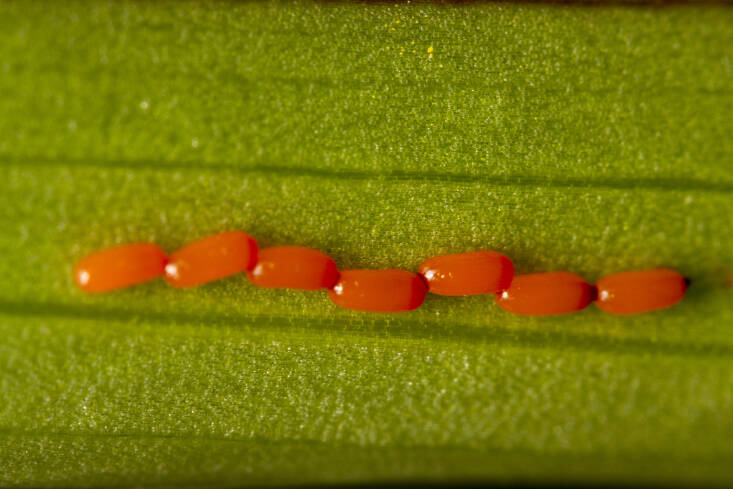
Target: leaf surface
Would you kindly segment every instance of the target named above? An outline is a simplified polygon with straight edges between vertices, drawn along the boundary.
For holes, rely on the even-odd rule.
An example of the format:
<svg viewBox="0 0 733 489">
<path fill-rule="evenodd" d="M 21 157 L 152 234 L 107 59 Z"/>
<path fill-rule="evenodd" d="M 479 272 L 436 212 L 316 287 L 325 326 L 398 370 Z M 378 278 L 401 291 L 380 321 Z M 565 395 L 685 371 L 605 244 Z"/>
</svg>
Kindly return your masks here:
<svg viewBox="0 0 733 489">
<path fill-rule="evenodd" d="M 733 9 L 723 6 L 605 7 L 491 3 L 456 5 L 85 1 L 81 2 L 4 2 L 0 19 L 0 390 L 0 483 L 5 486 L 240 485 L 419 480 L 635 482 L 723 485 L 733 483 L 733 291 L 733 137 Z M 171 290 L 161 281 L 106 296 L 84 296 L 70 282 L 73 263 L 91 250 L 149 239 L 171 251 L 193 239 L 227 229 L 247 229 L 262 245 L 295 244 L 323 249 L 343 268 L 417 267 L 423 259 L 441 253 L 493 248 L 512 257 L 519 273 L 567 269 L 593 280 L 617 271 L 662 266 L 674 267 L 693 280 L 687 298 L 671 310 L 617 318 L 594 309 L 551 319 L 504 314 L 489 297 L 430 297 L 419 311 L 392 316 L 339 310 L 321 293 L 254 289 L 242 275 L 192 290 Z"/>
</svg>

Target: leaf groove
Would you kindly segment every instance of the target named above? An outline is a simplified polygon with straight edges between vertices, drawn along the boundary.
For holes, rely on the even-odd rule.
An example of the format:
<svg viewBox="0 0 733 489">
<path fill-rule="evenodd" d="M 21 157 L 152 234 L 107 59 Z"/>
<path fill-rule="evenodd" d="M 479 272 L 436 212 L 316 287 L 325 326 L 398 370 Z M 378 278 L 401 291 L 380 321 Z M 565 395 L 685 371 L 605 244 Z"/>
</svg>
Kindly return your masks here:
<svg viewBox="0 0 733 489">
<path fill-rule="evenodd" d="M 360 322 L 364 329 L 351 331 L 352 335 L 368 337 L 387 334 L 391 337 L 420 340 L 427 339 L 452 343 L 467 341 L 480 344 L 542 348 L 573 349 L 583 351 L 593 351 L 623 355 L 632 353 L 701 358 L 733 358 L 733 347 L 716 343 L 684 344 L 646 339 L 601 337 L 596 335 L 565 332 L 525 330 L 521 331 L 490 328 L 477 328 L 471 325 L 453 325 L 461 332 L 460 336 L 441 328 L 441 321 L 436 320 L 397 318 L 382 319 L 372 316 Z M 146 322 L 168 326 L 173 322 L 180 324 L 195 324 L 210 327 L 231 327 L 247 321 L 283 331 L 300 329 L 292 324 L 295 317 L 263 314 L 235 315 L 211 313 L 202 314 L 162 311 L 130 311 L 117 308 L 38 302 L 22 302 L 0 301 L 0 314 L 18 317 L 128 322 L 144 316 Z M 317 325 L 310 325 L 308 329 L 312 331 L 333 331 L 340 326 L 345 318 L 319 317 Z"/>
<path fill-rule="evenodd" d="M 660 191 L 733 193 L 733 182 L 713 182 L 685 177 L 610 177 L 588 178 L 566 177 L 562 178 L 534 175 L 489 175 L 417 171 L 390 171 L 336 170 L 259 164 L 245 166 L 223 163 L 209 163 L 198 161 L 110 160 L 98 159 L 64 159 L 30 158 L 24 161 L 0 157 L 0 161 L 8 166 L 33 167 L 77 167 L 99 169 L 182 171 L 194 168 L 201 173 L 232 173 L 244 175 L 255 175 L 289 177 L 309 177 L 327 180 L 364 181 L 412 182 L 446 184 L 472 184 L 481 183 L 504 187 L 557 188 L 600 190 L 606 189 L 617 190 L 645 190 Z"/>
</svg>

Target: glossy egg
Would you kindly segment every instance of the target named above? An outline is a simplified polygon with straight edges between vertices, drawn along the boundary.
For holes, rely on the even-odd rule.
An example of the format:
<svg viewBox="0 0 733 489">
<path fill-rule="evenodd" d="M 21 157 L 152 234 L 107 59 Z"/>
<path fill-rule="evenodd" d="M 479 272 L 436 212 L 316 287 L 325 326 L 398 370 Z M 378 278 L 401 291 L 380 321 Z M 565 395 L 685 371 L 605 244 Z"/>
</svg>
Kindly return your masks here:
<svg viewBox="0 0 733 489">
<path fill-rule="evenodd" d="M 334 303 L 342 307 L 362 311 L 389 312 L 403 312 L 417 309 L 423 302 L 427 292 L 427 287 L 423 279 L 418 275 L 407 271 L 390 269 L 391 270 L 347 270 L 341 271 L 339 280 L 329 292 L 329 296 Z"/>
<path fill-rule="evenodd" d="M 257 244 L 253 237 L 241 231 L 229 231 L 210 236 L 194 242 L 171 254 L 168 263 L 165 267 L 165 277 L 169 284 L 176 287 L 192 287 L 240 273 L 250 269 L 255 265 L 257 258 Z"/>
<path fill-rule="evenodd" d="M 642 313 L 670 307 L 674 305 L 684 297 L 687 285 L 684 277 L 676 271 L 669 269 L 653 269 L 649 270 L 622 272 L 605 277 L 597 283 L 598 296 L 596 302 L 598 307 L 608 313 L 621 315 Z"/>
<path fill-rule="evenodd" d="M 458 296 L 494 293 L 509 288 L 514 275 L 514 268 L 510 259 L 501 253 L 490 251 L 476 251 L 471 252 L 436 256 L 423 262 L 419 269 L 419 273 L 424 277 L 428 285 L 429 292 L 441 295 Z"/>
<path fill-rule="evenodd" d="M 147 243 L 137 243 L 112 248 L 92 253 L 79 261 L 74 270 L 74 279 L 78 286 L 87 293 L 94 293 L 112 291 L 149 281 L 163 274 L 166 263 L 166 256 L 164 251 L 155 244 Z"/>
<path fill-rule="evenodd" d="M 321 251 L 306 247 L 292 246 L 279 246 L 259 250 L 257 264 L 247 274 L 252 283 L 257 286 L 272 288 L 287 288 L 307 290 L 329 289 L 334 286 L 339 276 L 337 266 L 333 259 Z"/>
<path fill-rule="evenodd" d="M 594 297 L 594 288 L 581 277 L 575 274 L 567 272 L 550 272 L 515 276 L 509 289 L 495 294 L 496 302 L 503 310 L 517 314 L 542 316 L 549 315 L 565 314 L 581 310 L 588 306 Z"/>
</svg>

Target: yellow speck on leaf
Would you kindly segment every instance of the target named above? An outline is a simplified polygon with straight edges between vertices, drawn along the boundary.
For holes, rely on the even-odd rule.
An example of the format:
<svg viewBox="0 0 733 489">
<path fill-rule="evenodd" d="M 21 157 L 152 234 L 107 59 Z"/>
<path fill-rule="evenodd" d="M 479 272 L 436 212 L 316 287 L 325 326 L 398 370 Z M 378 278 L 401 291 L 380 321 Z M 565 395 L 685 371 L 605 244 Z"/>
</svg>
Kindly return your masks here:
<svg viewBox="0 0 733 489">
<path fill-rule="evenodd" d="M 434 47 L 432 45 L 427 48 L 427 53 L 432 54 L 434 51 Z"/>
</svg>

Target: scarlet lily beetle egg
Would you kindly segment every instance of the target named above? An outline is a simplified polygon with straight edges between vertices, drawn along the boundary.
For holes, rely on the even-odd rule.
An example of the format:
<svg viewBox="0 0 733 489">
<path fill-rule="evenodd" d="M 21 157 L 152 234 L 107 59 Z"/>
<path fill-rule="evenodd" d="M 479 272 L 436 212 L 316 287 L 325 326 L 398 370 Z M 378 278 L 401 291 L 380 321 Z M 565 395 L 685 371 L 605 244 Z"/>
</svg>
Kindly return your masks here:
<svg viewBox="0 0 733 489">
<path fill-rule="evenodd" d="M 514 275 L 514 268 L 510 259 L 501 253 L 490 251 L 478 251 L 472 252 L 437 256 L 424 261 L 419 269 L 419 273 L 425 278 L 431 293 L 452 296 L 459 296 L 494 293 L 508 288 Z"/>
<path fill-rule="evenodd" d="M 306 290 L 329 289 L 338 281 L 338 270 L 335 261 L 324 253 L 314 249 L 297 246 L 278 246 L 264 249 L 259 251 L 257 265 L 246 274 L 255 286 L 274 288 L 289 288 Z"/>
<path fill-rule="evenodd" d="M 526 315 L 546 315 L 565 314 L 583 309 L 594 300 L 600 309 L 613 314 L 633 314 L 671 307 L 684 297 L 688 281 L 673 269 L 657 269 L 618 273 L 601 279 L 596 286 L 591 286 L 580 276 L 567 272 L 540 273 L 514 276 L 514 266 L 508 257 L 495 251 L 480 251 L 436 256 L 422 262 L 418 274 L 400 270 L 347 270 L 340 273 L 334 260 L 319 250 L 297 246 L 278 246 L 259 251 L 254 237 L 240 231 L 230 231 L 213 235 L 194 242 L 173 253 L 168 260 L 162 249 L 152 243 L 140 243 L 116 247 L 91 254 L 79 261 L 74 270 L 74 279 L 79 287 L 89 293 L 110 291 L 150 280 L 162 274 L 173 287 L 190 287 L 244 272 L 255 286 L 309 290 L 329 289 L 329 296 L 336 305 L 355 310 L 385 312 L 403 312 L 418 308 L 423 302 L 428 291 L 441 295 L 454 296 L 495 293 L 495 302 L 505 311 Z"/>
<path fill-rule="evenodd" d="M 671 307 L 682 299 L 686 291 L 686 282 L 683 276 L 674 270 L 666 269 L 655 269 L 651 270 L 634 271 L 619 273 L 605 277 L 597 283 L 598 295 L 596 306 L 608 313 L 621 315 L 641 313 Z"/>
<path fill-rule="evenodd" d="M 166 256 L 164 250 L 154 244 L 146 243 L 136 243 L 117 247 L 92 253 L 78 262 L 74 271 L 74 277 L 77 284 L 84 291 L 90 293 L 97 293 L 115 290 L 149 281 L 163 274 L 166 261 Z"/>
<path fill-rule="evenodd" d="M 581 276 L 567 272 L 550 272 L 515 276 L 509 289 L 495 294 L 496 302 L 502 309 L 516 314 L 531 315 L 552 315 L 569 313 L 585 309 L 593 299 L 594 290 Z"/>
<path fill-rule="evenodd" d="M 427 287 L 420 275 L 401 270 L 346 270 L 341 272 L 339 280 L 329 292 L 329 296 L 334 303 L 342 307 L 363 311 L 388 312 L 403 312 L 417 309 L 423 302 L 427 292 Z"/>
<path fill-rule="evenodd" d="M 243 272 L 253 267 L 257 259 L 257 244 L 253 237 L 241 231 L 229 231 L 210 236 L 194 242 L 171 254 L 169 262 L 165 267 L 165 277 L 169 284 L 176 287 L 188 287 L 195 286 Z"/>
</svg>

